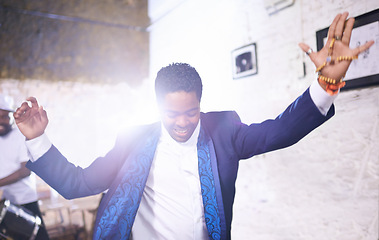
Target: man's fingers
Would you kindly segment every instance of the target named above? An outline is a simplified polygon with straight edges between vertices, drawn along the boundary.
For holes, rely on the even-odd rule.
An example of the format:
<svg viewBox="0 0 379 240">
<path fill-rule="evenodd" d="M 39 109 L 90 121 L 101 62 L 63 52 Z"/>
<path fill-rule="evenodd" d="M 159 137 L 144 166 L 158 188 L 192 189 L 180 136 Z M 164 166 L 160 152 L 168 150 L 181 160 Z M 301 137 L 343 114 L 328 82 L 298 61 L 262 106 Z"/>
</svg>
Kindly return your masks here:
<svg viewBox="0 0 379 240">
<path fill-rule="evenodd" d="M 44 110 L 42 106 L 39 108 L 39 112 L 43 122 L 45 123 L 43 124 L 47 124 L 48 122 L 47 112 Z"/>
<path fill-rule="evenodd" d="M 298 44 L 301 49 L 308 55 L 312 54 L 313 53 L 313 49 L 309 47 L 310 46 L 304 43 L 300 43 Z"/>
<path fill-rule="evenodd" d="M 370 41 L 369 41 L 363 45 L 362 45 L 358 47 L 353 50 L 354 51 L 354 55 L 358 55 L 363 52 L 367 50 L 369 48 L 374 44 L 374 41 L 372 40 Z"/>
<path fill-rule="evenodd" d="M 21 116 L 30 108 L 28 104 L 26 103 L 28 102 L 23 102 L 21 106 L 19 108 L 18 107 L 14 113 L 14 117 L 17 118 Z"/>
<path fill-rule="evenodd" d="M 341 14 L 337 14 L 329 28 L 328 35 L 328 42 L 333 38 L 335 37 L 335 32 L 337 24 L 341 16 Z"/>
<path fill-rule="evenodd" d="M 342 38 L 342 42 L 348 46 L 349 46 L 351 35 L 355 20 L 354 18 L 350 18 L 350 20 L 349 18 L 345 24 L 345 27 Z"/>
<path fill-rule="evenodd" d="M 31 102 L 32 106 L 32 108 L 39 108 L 38 102 L 37 101 L 35 97 L 28 97 L 26 100 L 30 102 Z"/>
<path fill-rule="evenodd" d="M 32 114 L 30 110 L 34 109 L 38 111 L 39 111 L 39 107 L 40 108 L 37 101 L 35 97 L 28 97 L 25 103 L 24 101 L 21 105 L 13 114 L 16 121 L 16 122 L 20 122 L 24 120 L 28 115 L 29 117 L 31 113 Z M 31 104 L 31 108 L 30 105 L 28 103 L 29 101 Z"/>
<path fill-rule="evenodd" d="M 314 61 L 315 53 L 311 47 L 308 47 L 310 46 L 304 43 L 300 43 L 298 44 L 301 49 L 309 56 L 312 61 Z"/>
<path fill-rule="evenodd" d="M 344 33 L 345 23 L 346 20 L 348 15 L 348 12 L 344 12 L 340 17 L 338 20 L 335 28 L 334 37 L 337 40 L 342 40 L 342 37 Z"/>
<path fill-rule="evenodd" d="M 306 44 L 304 43 L 300 43 L 298 44 L 301 49 L 305 52 L 307 52 L 309 48 L 310 47 Z"/>
<path fill-rule="evenodd" d="M 35 97 L 31 96 L 29 97 L 25 100 L 30 101 L 32 102 L 33 101 L 37 102 L 35 101 L 37 101 Z"/>
<path fill-rule="evenodd" d="M 19 108 L 17 108 L 16 113 L 17 111 L 20 115 L 20 113 L 24 113 L 26 111 L 31 108 L 27 102 L 23 102 Z M 25 100 L 31 102 L 32 108 L 37 108 L 37 109 L 39 108 L 38 103 L 36 99 L 37 98 L 31 97 L 29 97 Z"/>
</svg>

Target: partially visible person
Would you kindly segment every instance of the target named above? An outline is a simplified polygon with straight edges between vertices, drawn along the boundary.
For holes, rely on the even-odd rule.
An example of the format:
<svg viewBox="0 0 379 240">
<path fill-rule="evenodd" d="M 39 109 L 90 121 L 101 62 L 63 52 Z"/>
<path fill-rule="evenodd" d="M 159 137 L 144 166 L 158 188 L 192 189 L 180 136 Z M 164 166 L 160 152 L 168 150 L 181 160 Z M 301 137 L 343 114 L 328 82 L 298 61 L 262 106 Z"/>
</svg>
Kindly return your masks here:
<svg viewBox="0 0 379 240">
<path fill-rule="evenodd" d="M 5 199 L 10 201 L 12 204 L 21 206 L 29 210 L 42 219 L 42 217 L 38 203 L 38 197 L 36 187 L 35 177 L 31 175 L 31 171 L 24 166 L 29 159 L 26 146 L 25 145 L 25 138 L 15 126 L 14 128 L 11 120 L 10 113 L 14 111 L 12 107 L 12 99 L 11 97 L 0 94 L 0 167 L 0 188 L 2 192 L 1 200 Z M 49 239 L 46 228 L 42 225 L 39 230 L 35 239 L 45 240 Z M 20 236 L 14 239 L 22 239 L 22 236 Z"/>
</svg>

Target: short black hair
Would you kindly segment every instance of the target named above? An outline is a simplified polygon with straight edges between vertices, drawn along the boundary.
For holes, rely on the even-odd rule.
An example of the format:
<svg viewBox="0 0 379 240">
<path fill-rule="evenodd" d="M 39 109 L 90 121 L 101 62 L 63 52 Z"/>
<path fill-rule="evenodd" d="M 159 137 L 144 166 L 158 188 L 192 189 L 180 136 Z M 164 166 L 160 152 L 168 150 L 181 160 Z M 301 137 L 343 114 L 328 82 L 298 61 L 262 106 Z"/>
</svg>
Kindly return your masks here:
<svg viewBox="0 0 379 240">
<path fill-rule="evenodd" d="M 200 102 L 202 94 L 202 81 L 198 73 L 195 68 L 186 63 L 173 63 L 169 65 L 160 69 L 155 80 L 155 89 L 156 95 L 158 102 L 160 101 L 169 93 L 181 91 L 190 92 L 195 92 L 198 100 Z"/>
</svg>

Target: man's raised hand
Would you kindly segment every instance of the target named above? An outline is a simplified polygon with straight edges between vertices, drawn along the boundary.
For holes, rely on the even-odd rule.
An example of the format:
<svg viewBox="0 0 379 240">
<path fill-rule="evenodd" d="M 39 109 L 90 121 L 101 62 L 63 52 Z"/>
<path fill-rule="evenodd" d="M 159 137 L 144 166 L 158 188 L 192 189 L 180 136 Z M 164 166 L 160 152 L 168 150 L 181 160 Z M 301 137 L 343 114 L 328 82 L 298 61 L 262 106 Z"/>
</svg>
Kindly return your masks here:
<svg viewBox="0 0 379 240">
<path fill-rule="evenodd" d="M 374 44 L 374 41 L 370 41 L 356 48 L 350 48 L 349 45 L 354 22 L 354 18 L 348 18 L 348 12 L 340 14 L 337 14 L 329 28 L 327 42 L 321 50 L 317 52 L 313 52 L 311 48 L 306 43 L 300 43 L 299 45 L 302 50 L 307 53 L 314 64 L 321 74 L 326 77 L 338 80 L 344 77 L 353 58 L 354 60 L 358 55 L 366 50 Z M 339 61 L 339 59 L 348 59 L 344 60 Z M 329 56 L 331 60 L 327 60 Z"/>
<path fill-rule="evenodd" d="M 47 114 L 43 107 L 38 105 L 36 98 L 32 97 L 25 99 L 31 103 L 31 108 L 27 102 L 23 102 L 21 106 L 14 112 L 14 118 L 17 125 L 22 134 L 29 140 L 37 137 L 43 134 L 47 126 L 48 122 Z"/>
</svg>

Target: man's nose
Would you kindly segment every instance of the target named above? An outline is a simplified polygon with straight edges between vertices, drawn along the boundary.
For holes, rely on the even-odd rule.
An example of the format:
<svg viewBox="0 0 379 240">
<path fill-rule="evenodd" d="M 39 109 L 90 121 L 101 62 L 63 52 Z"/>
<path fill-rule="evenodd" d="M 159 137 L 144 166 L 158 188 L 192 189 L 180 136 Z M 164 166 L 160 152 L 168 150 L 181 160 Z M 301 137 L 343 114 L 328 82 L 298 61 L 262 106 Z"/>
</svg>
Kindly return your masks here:
<svg viewBox="0 0 379 240">
<path fill-rule="evenodd" d="M 181 127 L 185 127 L 187 125 L 188 121 L 187 117 L 185 115 L 181 115 L 177 117 L 176 121 L 176 125 L 180 126 Z"/>
</svg>

